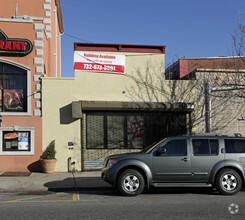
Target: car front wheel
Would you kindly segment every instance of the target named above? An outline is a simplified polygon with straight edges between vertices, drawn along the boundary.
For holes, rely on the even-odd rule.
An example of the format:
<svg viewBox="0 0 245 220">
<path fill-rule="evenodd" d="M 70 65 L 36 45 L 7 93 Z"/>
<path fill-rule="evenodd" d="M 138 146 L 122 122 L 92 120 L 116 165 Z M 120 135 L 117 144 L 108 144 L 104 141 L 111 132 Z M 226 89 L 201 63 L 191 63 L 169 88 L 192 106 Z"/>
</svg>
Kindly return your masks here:
<svg viewBox="0 0 245 220">
<path fill-rule="evenodd" d="M 144 189 L 144 185 L 145 185 L 143 176 L 142 175 L 139 171 L 133 169 L 129 169 L 127 170 L 126 170 L 119 176 L 117 184 L 118 189 L 121 193 L 122 195 L 129 196 L 135 196 L 141 193 Z"/>
<path fill-rule="evenodd" d="M 218 175 L 216 179 L 216 186 L 219 192 L 224 195 L 233 195 L 239 192 L 241 188 L 242 184 L 241 178 L 239 174 L 235 171 L 231 169 L 223 169 Z"/>
</svg>

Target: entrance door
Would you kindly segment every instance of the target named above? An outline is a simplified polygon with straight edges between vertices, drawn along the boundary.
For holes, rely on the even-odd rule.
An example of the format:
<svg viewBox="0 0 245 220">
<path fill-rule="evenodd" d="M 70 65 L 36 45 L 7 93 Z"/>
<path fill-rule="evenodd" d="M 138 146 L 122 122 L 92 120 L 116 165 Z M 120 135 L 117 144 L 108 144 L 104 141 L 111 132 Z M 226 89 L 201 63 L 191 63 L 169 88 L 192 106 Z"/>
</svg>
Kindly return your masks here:
<svg viewBox="0 0 245 220">
<path fill-rule="evenodd" d="M 188 153 L 188 151 L 187 144 L 185 139 L 180 139 L 176 140 L 171 140 L 166 143 L 165 141 L 162 146 L 159 146 L 159 148 L 162 153 L 161 155 L 155 155 L 153 158 L 153 178 L 154 182 L 188 182 L 191 180 L 190 157 Z"/>
<path fill-rule="evenodd" d="M 192 152 L 193 150 L 191 161 L 191 171 L 193 175 L 193 182 L 208 182 L 212 169 L 215 165 L 216 164 L 221 161 L 224 161 L 224 155 L 220 147 L 219 140 L 214 138 L 206 139 L 208 138 L 194 138 L 191 140 L 192 148 Z"/>
</svg>

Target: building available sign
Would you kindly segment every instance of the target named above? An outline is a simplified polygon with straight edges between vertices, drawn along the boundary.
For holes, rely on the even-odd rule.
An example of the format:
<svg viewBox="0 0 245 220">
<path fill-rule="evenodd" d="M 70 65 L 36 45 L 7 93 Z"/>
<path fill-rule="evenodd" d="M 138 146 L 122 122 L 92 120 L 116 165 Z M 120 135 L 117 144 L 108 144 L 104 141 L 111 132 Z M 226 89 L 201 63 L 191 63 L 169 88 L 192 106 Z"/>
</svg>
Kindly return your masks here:
<svg viewBox="0 0 245 220">
<path fill-rule="evenodd" d="M 87 52 L 75 51 L 74 56 L 74 66 L 75 70 L 86 71 L 99 72 L 120 73 L 122 74 L 125 73 L 125 55 L 105 54 L 95 53 L 91 52 Z"/>
<path fill-rule="evenodd" d="M 5 55 L 20 56 L 25 56 L 29 54 L 32 51 L 33 47 L 32 43 L 29 40 L 25 39 L 16 39 L 8 38 L 6 34 L 1 30 L 0 31 L 0 55 L 7 56 Z"/>
</svg>

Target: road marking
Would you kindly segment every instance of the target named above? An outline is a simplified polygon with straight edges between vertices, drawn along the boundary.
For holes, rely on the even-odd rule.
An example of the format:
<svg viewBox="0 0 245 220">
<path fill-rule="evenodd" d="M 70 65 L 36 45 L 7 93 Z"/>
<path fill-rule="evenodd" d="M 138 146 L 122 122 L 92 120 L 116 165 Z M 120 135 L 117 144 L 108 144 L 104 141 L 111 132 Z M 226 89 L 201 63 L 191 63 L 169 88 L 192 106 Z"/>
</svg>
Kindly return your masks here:
<svg viewBox="0 0 245 220">
<path fill-rule="evenodd" d="M 36 200 L 28 201 L 20 201 L 16 200 L 18 201 L 0 201 L 0 204 L 15 203 L 55 203 L 70 202 L 74 202 L 74 200 L 42 200 L 34 201 Z M 98 202 L 98 200 L 80 200 L 80 202 Z"/>
<path fill-rule="evenodd" d="M 46 198 L 52 196 L 62 195 L 66 194 L 63 192 L 62 193 L 58 193 L 47 195 L 36 196 L 30 197 L 19 199 L 7 201 L 0 201 L 0 204 L 15 203 L 53 203 L 70 202 L 74 202 L 78 201 L 83 202 L 98 202 L 98 200 L 80 200 L 80 196 L 79 192 L 73 192 L 71 200 L 67 199 L 69 200 L 33 200 L 31 199 Z"/>
<path fill-rule="evenodd" d="M 78 192 L 77 193 L 77 200 L 80 201 L 80 196 Z"/>
<path fill-rule="evenodd" d="M 66 193 L 57 193 L 55 194 L 45 195 L 41 196 L 29 197 L 15 200 L 5 201 L 0 201 L 0 203 L 12 203 L 27 202 L 33 202 L 31 201 L 26 201 L 29 200 L 39 198 L 50 197 L 48 196 L 61 195 Z M 58 199 L 57 201 L 59 201 Z"/>
<path fill-rule="evenodd" d="M 73 194 L 73 201 L 77 201 L 77 195 L 74 191 Z"/>
<path fill-rule="evenodd" d="M 73 201 L 80 201 L 80 199 L 79 192 L 73 192 Z"/>
<path fill-rule="evenodd" d="M 43 202 L 47 203 L 51 203 L 66 202 L 75 202 L 72 200 L 40 200 L 36 201 L 34 200 L 32 201 L 10 201 L 0 202 L 1 203 L 45 203 Z"/>
</svg>

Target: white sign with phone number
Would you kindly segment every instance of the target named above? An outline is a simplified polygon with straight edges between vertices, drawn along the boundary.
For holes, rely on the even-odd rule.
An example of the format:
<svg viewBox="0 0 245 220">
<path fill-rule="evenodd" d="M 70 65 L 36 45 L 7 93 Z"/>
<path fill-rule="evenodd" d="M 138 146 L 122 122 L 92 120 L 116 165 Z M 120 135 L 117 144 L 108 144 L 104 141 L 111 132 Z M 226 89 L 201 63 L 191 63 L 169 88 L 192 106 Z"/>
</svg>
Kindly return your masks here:
<svg viewBox="0 0 245 220">
<path fill-rule="evenodd" d="M 86 71 L 101 72 L 118 73 L 122 74 L 125 73 L 125 55 L 104 54 L 95 53 L 91 52 L 87 52 L 75 51 L 74 56 L 74 66 L 75 70 Z"/>
</svg>

